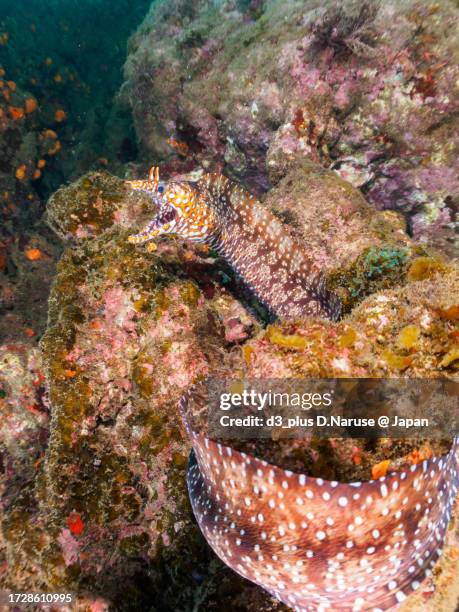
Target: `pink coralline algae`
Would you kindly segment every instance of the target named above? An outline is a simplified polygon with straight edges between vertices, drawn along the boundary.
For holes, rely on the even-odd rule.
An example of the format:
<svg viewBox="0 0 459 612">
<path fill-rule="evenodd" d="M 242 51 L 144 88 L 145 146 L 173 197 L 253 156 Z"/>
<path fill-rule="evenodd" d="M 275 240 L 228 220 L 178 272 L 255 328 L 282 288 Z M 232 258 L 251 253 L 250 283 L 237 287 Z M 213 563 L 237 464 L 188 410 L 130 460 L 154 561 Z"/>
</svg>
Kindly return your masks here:
<svg viewBox="0 0 459 612">
<path fill-rule="evenodd" d="M 167 12 L 165 3 L 157 2 L 132 40 L 125 70 L 124 96 L 131 102 L 137 133 L 147 159 L 167 160 L 174 154 L 163 144 L 170 137 L 187 142 L 197 163 L 211 169 L 220 169 L 243 180 L 255 192 L 264 190 L 284 174 L 291 155 L 297 153 L 336 171 L 359 187 L 376 208 L 402 211 L 407 217 L 412 234 L 419 239 L 436 230 L 438 245 L 450 253 L 458 198 L 457 134 L 457 66 L 454 61 L 456 9 L 450 2 L 421 5 L 413 0 L 404 4 L 367 2 L 339 7 L 330 0 L 318 8 L 307 3 L 279 2 L 262 3 L 250 19 L 240 6 L 229 0 L 218 5 L 206 2 L 193 4 L 193 18 L 181 17 L 185 3 L 177 0 L 174 12 Z M 300 111 L 304 118 L 301 130 L 294 129 L 295 118 Z M 173 39 L 166 33 L 172 22 L 180 35 Z M 210 43 L 214 52 L 205 53 Z M 156 120 L 144 121 L 147 114 Z M 430 173 L 435 180 L 424 180 Z"/>
<path fill-rule="evenodd" d="M 65 565 L 70 566 L 77 562 L 80 546 L 77 540 L 73 536 L 69 529 L 64 529 L 58 539 L 58 541 L 61 547 L 64 558 Z"/>
</svg>

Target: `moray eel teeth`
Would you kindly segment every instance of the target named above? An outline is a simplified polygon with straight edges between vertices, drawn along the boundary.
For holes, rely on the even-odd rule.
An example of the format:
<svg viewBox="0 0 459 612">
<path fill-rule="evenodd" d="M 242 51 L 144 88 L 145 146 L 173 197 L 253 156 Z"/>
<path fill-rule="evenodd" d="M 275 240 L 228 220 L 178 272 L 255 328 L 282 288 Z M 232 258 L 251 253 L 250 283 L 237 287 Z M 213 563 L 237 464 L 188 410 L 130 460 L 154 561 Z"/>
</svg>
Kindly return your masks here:
<svg viewBox="0 0 459 612">
<path fill-rule="evenodd" d="M 219 253 L 234 269 L 274 315 L 284 319 L 297 319 L 309 316 L 318 316 L 337 320 L 341 312 L 340 299 L 326 288 L 325 277 L 306 253 L 306 246 L 301 244 L 288 232 L 288 228 L 250 194 L 221 174 L 207 174 L 196 182 L 160 182 L 158 168 L 152 168 L 148 181 L 127 181 L 131 188 L 149 193 L 157 210 L 154 219 L 139 233 L 129 237 L 129 241 L 135 244 L 145 243 L 162 235 L 174 234 L 192 241 L 206 243 Z"/>
<path fill-rule="evenodd" d="M 202 401 L 202 394 L 194 386 L 181 401 L 181 410 L 193 447 L 188 469 L 187 482 L 193 510 L 201 530 L 210 546 L 223 562 L 245 578 L 257 584 L 297 612 L 386 610 L 395 608 L 420 586 L 440 557 L 459 483 L 458 468 L 459 440 L 457 436 L 449 453 L 411 466 L 408 470 L 365 482 L 340 483 L 291 472 L 211 440 L 192 429 L 187 414 L 188 401 Z"/>
</svg>

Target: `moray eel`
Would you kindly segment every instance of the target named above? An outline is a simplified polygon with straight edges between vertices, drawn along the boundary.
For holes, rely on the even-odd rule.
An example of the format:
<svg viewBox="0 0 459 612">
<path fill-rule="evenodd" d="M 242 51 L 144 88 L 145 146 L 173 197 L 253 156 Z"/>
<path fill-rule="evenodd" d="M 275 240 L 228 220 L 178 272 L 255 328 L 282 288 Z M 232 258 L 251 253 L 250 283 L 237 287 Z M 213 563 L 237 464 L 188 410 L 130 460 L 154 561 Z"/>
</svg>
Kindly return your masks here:
<svg viewBox="0 0 459 612">
<path fill-rule="evenodd" d="M 155 218 L 139 233 L 128 238 L 130 242 L 136 244 L 148 242 L 162 235 L 174 234 L 192 241 L 205 243 L 215 250 L 227 261 L 259 299 L 274 315 L 285 320 L 316 316 L 337 320 L 342 312 L 339 298 L 326 289 L 324 276 L 307 254 L 303 246 L 298 243 L 279 220 L 250 194 L 221 174 L 207 174 L 195 182 L 160 182 L 158 168 L 153 168 L 147 181 L 127 181 L 131 188 L 144 191 L 150 194 L 157 207 Z"/>
<path fill-rule="evenodd" d="M 181 400 L 181 410 L 193 447 L 187 478 L 193 511 L 206 540 L 223 562 L 245 578 L 254 582 L 297 612 L 368 611 L 376 612 L 395 608 L 420 586 L 440 557 L 459 484 L 459 435 L 447 455 L 426 460 L 403 471 L 365 482 L 339 483 L 288 471 L 209 439 L 193 428 L 188 412 L 189 402 L 205 405 L 205 396 L 196 384 Z"/>
<path fill-rule="evenodd" d="M 187 476 L 189 494 L 196 519 L 209 545 L 228 566 L 298 612 L 387 610 L 397 606 L 419 587 L 432 570 L 441 553 L 459 483 L 459 435 L 447 455 L 428 460 L 407 470 L 366 482 L 340 483 L 291 472 L 213 441 L 194 430 L 187 413 L 190 400 L 206 405 L 197 385 L 180 400 L 182 415 L 193 446 Z M 130 187 L 150 193 L 157 207 L 156 216 L 142 232 L 128 238 L 134 244 L 149 242 L 160 235 L 174 234 L 210 245 L 226 259 L 270 310 L 282 319 L 321 316 L 336 320 L 341 310 L 339 299 L 325 288 L 324 277 L 281 223 L 252 196 L 221 175 L 210 174 L 195 182 L 160 183 L 157 169 L 153 169 L 147 181 L 130 181 Z"/>
</svg>

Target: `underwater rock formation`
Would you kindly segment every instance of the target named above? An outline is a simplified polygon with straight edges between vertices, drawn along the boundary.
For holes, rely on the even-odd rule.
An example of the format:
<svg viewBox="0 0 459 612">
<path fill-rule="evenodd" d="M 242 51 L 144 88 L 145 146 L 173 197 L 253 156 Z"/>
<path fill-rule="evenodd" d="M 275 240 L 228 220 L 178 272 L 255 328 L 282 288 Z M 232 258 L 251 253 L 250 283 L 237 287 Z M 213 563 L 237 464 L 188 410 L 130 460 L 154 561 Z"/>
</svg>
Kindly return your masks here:
<svg viewBox="0 0 459 612">
<path fill-rule="evenodd" d="M 2 461 L 2 503 L 7 507 L 13 497 L 19 493 L 24 486 L 34 478 L 37 469 L 42 460 L 49 427 L 49 406 L 47 401 L 40 353 L 37 347 L 32 347 L 26 344 L 0 345 L 0 403 L 2 414 L 0 437 L 3 452 Z"/>
<path fill-rule="evenodd" d="M 456 268 L 447 268 L 425 272 L 417 270 L 430 262 L 424 258 L 416 258 L 407 272 L 407 285 L 371 295 L 362 302 L 341 322 L 335 325 L 321 323 L 307 324 L 280 324 L 268 327 L 263 335 L 245 345 L 247 353 L 250 357 L 247 361 L 247 378 L 258 378 L 295 377 L 300 371 L 303 376 L 320 377 L 340 376 L 383 377 L 395 378 L 403 374 L 412 377 L 441 377 L 454 374 L 457 366 L 457 342 L 456 335 L 459 295 L 459 280 Z M 417 273 L 424 280 L 418 280 Z"/>
<path fill-rule="evenodd" d="M 128 596 L 140 610 L 154 598 L 165 609 L 186 609 L 194 599 L 242 597 L 245 602 L 254 601 L 254 609 L 267 609 L 269 598 L 241 581 L 227 569 L 209 561 L 209 555 L 191 518 L 183 474 L 189 450 L 188 441 L 181 436 L 177 405 L 181 395 L 195 377 L 238 362 L 229 349 L 260 326 L 226 290 L 218 287 L 206 262 L 183 248 L 145 256 L 128 243 L 122 220 L 140 212 L 142 203 L 136 195 L 137 210 L 120 179 L 95 173 L 56 193 L 49 203 L 49 221 L 62 236 L 72 236 L 77 243 L 62 256 L 50 299 L 48 329 L 42 341 L 44 368 L 49 385 L 52 418 L 45 460 L 37 468 L 36 487 L 23 502 L 16 495 L 5 535 L 9 556 L 6 583 L 32 588 L 45 582 L 48 589 L 70 589 L 117 602 Z M 33 504 L 38 516 L 23 518 L 25 504 Z M 192 280 L 193 273 L 200 278 L 201 286 Z M 35 531 L 32 548 L 26 543 Z M 188 277 L 179 271 L 190 266 Z M 20 576 L 14 573 L 21 566 Z"/>
<path fill-rule="evenodd" d="M 8 584 L 17 587 L 23 584 L 24 574 L 22 567 L 32 553 L 43 532 L 43 517 L 39 514 L 35 499 L 34 488 L 37 477 L 42 467 L 48 437 L 50 415 L 41 355 L 37 347 L 26 343 L 0 345 L 0 408 L 1 412 L 0 437 L 1 463 L 0 480 L 1 514 L 0 541 L 0 559 L 5 572 L 2 577 L 2 588 L 7 588 L 7 583 L 3 579 L 8 573 Z"/>
<path fill-rule="evenodd" d="M 47 314 L 25 299 L 37 296 L 43 304 L 60 246 L 43 227 L 31 227 L 40 211 L 38 198 L 29 199 L 37 169 L 49 187 L 44 169 L 58 158 L 64 173 L 74 175 L 102 152 L 98 118 L 94 108 L 81 139 L 82 160 L 68 146 L 61 161 L 61 131 L 71 144 L 75 127 L 61 114 L 37 116 L 36 99 L 3 79 L 0 124 L 0 145 L 7 168 L 0 170 L 0 186 L 22 204 L 19 216 L 7 205 L 0 237 L 0 264 L 8 273 L 0 284 L 1 333 L 20 328 L 25 341 L 0 347 L 0 403 L 4 420 L 0 428 L 2 511 L 0 535 L 1 588 L 76 592 L 76 610 L 122 609 L 276 611 L 288 608 L 220 562 L 206 544 L 191 511 L 185 481 L 190 444 L 177 404 L 192 384 L 210 375 L 225 377 L 456 377 L 459 360 L 457 323 L 459 298 L 458 273 L 448 256 L 456 254 L 450 226 L 457 207 L 456 137 L 452 24 L 458 10 L 445 0 L 429 6 L 414 2 L 357 3 L 256 1 L 158 0 L 129 44 L 125 83 L 109 114 L 107 150 L 98 166 L 114 168 L 129 179 L 143 179 L 144 166 L 158 163 L 165 181 L 198 181 L 205 172 L 220 171 L 249 191 L 291 232 L 327 277 L 327 286 L 341 298 L 344 316 L 337 324 L 323 319 L 275 321 L 212 249 L 175 238 L 163 238 L 148 252 L 127 239 L 157 213 L 149 196 L 131 190 L 128 182 L 97 170 L 54 192 L 47 205 L 46 220 L 66 249 L 58 265 Z M 436 443 L 348 440 L 279 441 L 252 445 L 268 462 L 316 477 L 352 481 L 417 464 L 440 450 Z M 456 517 L 448 530 L 444 554 L 432 573 L 401 608 L 449 612 L 458 600 L 459 542 Z M 132 107 L 142 158 L 133 163 L 136 151 L 121 152 L 126 130 L 126 104 Z M 74 83 L 53 61 L 47 68 L 54 92 L 61 87 L 54 74 Z M 34 345 L 46 327 L 39 354 Z M 90 66 L 97 81 L 99 66 Z"/>
<path fill-rule="evenodd" d="M 148 16 L 130 41 L 122 93 L 132 107 L 139 142 L 145 159 L 190 165 L 194 161 L 210 170 L 220 170 L 243 181 L 252 191 L 263 191 L 285 174 L 291 157 L 298 153 L 331 169 L 362 190 L 375 209 L 400 211 L 408 218 L 411 233 L 452 253 L 455 246 L 453 230 L 458 201 L 457 130 L 457 76 L 455 26 L 458 16 L 457 7 L 446 0 L 432 4 L 365 1 L 360 3 L 310 2 L 191 2 L 183 0 L 153 2 Z"/>
<path fill-rule="evenodd" d="M 347 310 L 359 304 L 340 324 L 323 321 L 275 323 L 263 330 L 263 313 L 226 266 L 207 247 L 165 237 L 151 253 L 127 242 L 135 224 L 141 226 L 153 213 L 151 199 L 129 189 L 129 183 L 104 173 L 91 173 L 55 193 L 48 203 L 47 220 L 59 237 L 70 242 L 59 264 L 49 303 L 49 324 L 41 343 L 51 417 L 45 453 L 27 487 L 20 492 L 13 488 L 5 514 L 2 550 L 7 550 L 4 584 L 29 588 L 68 589 L 78 593 L 80 605 L 117 605 L 128 596 L 138 608 L 157 601 L 161 609 L 191 610 L 197 600 L 204 609 L 212 609 L 216 601 L 235 609 L 265 611 L 286 609 L 255 586 L 246 582 L 211 556 L 193 519 L 184 482 L 190 444 L 181 423 L 177 402 L 193 382 L 210 374 L 225 376 L 350 376 L 449 375 L 455 372 L 454 327 L 458 300 L 457 277 L 451 265 L 414 244 L 405 233 L 396 213 L 374 213 L 356 189 L 331 172 L 302 162 L 265 199 L 264 206 L 275 202 L 274 212 L 303 241 L 307 236 L 336 290 L 343 295 Z M 374 450 L 348 442 L 303 449 L 296 458 L 313 473 L 324 473 L 338 462 L 354 477 L 388 455 L 384 443 Z M 440 575 L 445 582 L 454 568 L 457 543 L 451 535 Z M 276 456 L 289 455 L 288 445 L 273 446 Z M 426 588 L 434 589 L 438 579 L 431 578 Z M 449 593 L 449 586 L 431 599 Z M 312 193 L 312 201 L 300 195 Z"/>
</svg>

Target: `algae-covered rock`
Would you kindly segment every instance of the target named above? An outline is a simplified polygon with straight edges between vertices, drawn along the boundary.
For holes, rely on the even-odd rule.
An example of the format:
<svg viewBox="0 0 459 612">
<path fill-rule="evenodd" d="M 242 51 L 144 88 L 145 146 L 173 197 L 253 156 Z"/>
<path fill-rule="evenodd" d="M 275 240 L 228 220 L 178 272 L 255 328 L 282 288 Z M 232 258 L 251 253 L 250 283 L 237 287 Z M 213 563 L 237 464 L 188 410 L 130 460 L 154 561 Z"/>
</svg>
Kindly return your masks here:
<svg viewBox="0 0 459 612">
<path fill-rule="evenodd" d="M 14 494 L 12 509 L 6 516 L 4 533 L 10 568 L 3 583 L 77 592 L 81 606 L 100 597 L 104 604 L 118 606 L 128 596 L 136 609 L 156 600 L 160 609 L 191 609 L 197 599 L 208 610 L 219 600 L 244 610 L 279 610 L 283 607 L 227 569 L 209 553 L 191 515 L 184 478 L 190 446 L 178 410 L 178 401 L 191 384 L 210 375 L 219 377 L 451 376 L 456 369 L 454 325 L 459 294 L 456 270 L 448 263 L 415 245 L 404 231 L 404 224 L 396 213 L 374 213 L 358 191 L 332 172 L 304 162 L 294 164 L 264 200 L 314 256 L 339 291 L 348 291 L 347 310 L 355 309 L 340 323 L 316 321 L 271 324 L 266 330 L 232 270 L 205 247 L 172 238 L 161 240 L 153 253 L 132 245 L 126 240 L 133 227 L 152 215 L 153 201 L 130 192 L 125 182 L 107 174 L 92 173 L 59 190 L 50 200 L 47 214 L 50 224 L 61 237 L 73 240 L 60 259 L 49 302 L 48 325 L 41 346 L 49 396 L 51 420 L 46 450 L 32 481 L 34 485 Z M 385 455 L 383 446 L 370 450 L 350 440 L 341 445 L 320 444 L 297 453 L 295 460 L 313 473 L 339 463 L 344 470 L 357 475 L 355 456 L 364 470 Z M 289 455 L 294 447 L 283 445 L 281 454 Z M 21 573 L 14 573 L 20 559 Z M 35 513 L 26 515 L 31 504 Z"/>
<path fill-rule="evenodd" d="M 142 213 L 142 206 L 147 204 L 137 196 L 134 200 L 125 188 L 124 181 L 114 176 L 101 172 L 90 172 L 68 186 L 62 187 L 51 196 L 47 206 L 47 215 L 48 223 L 63 240 L 71 237 L 75 239 L 83 239 L 100 234 L 116 222 L 121 223 L 127 217 L 126 223 L 131 222 Z"/>
<path fill-rule="evenodd" d="M 410 261 L 419 251 L 419 246 L 415 245 L 406 232 L 406 224 L 402 216 L 394 211 L 375 212 L 357 189 L 333 172 L 303 159 L 297 155 L 291 162 L 285 177 L 265 196 L 264 201 L 290 228 L 321 268 L 326 272 L 329 279 L 329 286 L 339 294 L 346 311 L 367 295 L 383 288 L 389 288 L 402 282 Z"/>
<path fill-rule="evenodd" d="M 161 549 L 171 547 L 167 554 L 178 554 L 178 541 L 188 545 L 192 529 L 183 479 L 183 470 L 187 460 L 188 444 L 182 436 L 177 404 L 182 393 L 196 376 L 205 376 L 218 347 L 221 328 L 210 312 L 198 288 L 190 281 L 177 281 L 157 256 L 146 256 L 127 243 L 125 233 L 110 231 L 66 253 L 61 261 L 50 301 L 50 325 L 42 343 L 53 408 L 53 422 L 44 478 L 43 505 L 49 507 L 53 517 L 48 527 L 58 538 L 65 563 L 59 562 L 62 584 L 70 580 L 74 584 L 97 577 L 98 588 L 111 593 L 116 585 L 111 575 L 114 564 L 123 575 L 135 574 L 141 558 L 157 565 L 154 580 L 161 580 Z M 67 522 L 75 512 L 84 526 L 81 533 L 73 533 Z M 68 538 L 74 538 L 73 556 L 65 558 Z"/>
<path fill-rule="evenodd" d="M 285 222 L 290 223 L 317 263 L 325 269 L 344 268 L 369 248 L 382 249 L 389 246 L 408 252 L 412 245 L 411 241 L 406 232 L 406 224 L 401 216 L 394 212 L 375 212 L 359 191 L 332 171 L 297 157 L 296 163 L 292 163 L 286 175 L 265 197 L 264 203 L 272 208 Z"/>
<path fill-rule="evenodd" d="M 45 388 L 45 380 L 40 352 L 36 347 L 27 343 L 0 345 L 0 408 L 2 417 L 0 427 L 0 444 L 1 458 L 0 489 L 2 512 L 0 524 L 0 558 L 4 569 L 1 581 L 2 588 L 14 587 L 21 588 L 29 579 L 31 567 L 25 574 L 23 568 L 30 558 L 38 559 L 35 555 L 35 549 L 46 535 L 43 526 L 44 520 L 37 507 L 34 490 L 36 479 L 42 468 L 49 431 L 50 408 Z"/>
<path fill-rule="evenodd" d="M 428 279 L 410 282 L 403 286 L 373 294 L 360 303 L 350 314 L 337 324 L 325 323 L 271 325 L 258 339 L 248 342 L 244 347 L 246 351 L 247 377 L 296 377 L 300 375 L 309 377 L 379 377 L 396 378 L 400 376 L 436 378 L 454 375 L 457 369 L 457 361 L 445 362 L 445 358 L 457 345 L 457 305 L 459 301 L 459 277 L 456 269 L 451 268 Z"/>
<path fill-rule="evenodd" d="M 26 344 L 0 346 L 0 405 L 2 413 L 0 428 L 0 442 L 3 453 L 2 463 L 4 468 L 2 475 L 2 499 L 5 504 L 29 481 L 34 478 L 37 469 L 42 460 L 48 431 L 49 419 L 49 405 L 44 394 L 44 378 L 39 350 Z"/>
<path fill-rule="evenodd" d="M 361 190 L 377 210 L 393 209 L 406 214 L 413 234 L 451 254 L 457 246 L 454 228 L 457 212 L 458 185 L 457 150 L 457 5 L 448 1 L 421 4 L 415 0 L 380 2 L 297 2 L 293 0 L 264 2 L 161 1 L 153 2 L 149 14 L 130 41 L 122 92 L 132 109 L 141 152 L 146 160 L 181 160 L 182 165 L 194 160 L 205 167 L 224 168 L 226 173 L 244 181 L 252 190 L 263 191 L 286 174 L 291 160 L 298 155 L 332 169 Z"/>
<path fill-rule="evenodd" d="M 178 410 L 178 401 L 194 380 L 205 377 L 210 372 L 240 371 L 240 352 L 233 352 L 237 344 L 260 329 L 259 323 L 241 307 L 228 290 L 217 284 L 211 264 L 180 246 L 149 254 L 130 245 L 123 225 L 133 211 L 141 215 L 142 201 L 118 195 L 123 183 L 113 177 L 92 174 L 59 191 L 50 201 L 49 218 L 60 234 L 77 239 L 77 245 L 66 250 L 59 263 L 49 302 L 49 322 L 41 346 L 51 409 L 51 420 L 46 452 L 34 466 L 20 467 L 23 474 L 32 472 L 32 485 L 11 494 L 12 508 L 5 516 L 3 536 L 8 555 L 8 570 L 2 584 L 31 589 L 46 586 L 47 591 L 68 590 L 78 593 L 80 606 L 109 603 L 123 607 L 128 600 L 135 609 L 143 609 L 154 600 L 161 609 L 190 609 L 195 597 L 211 607 L 214 597 L 231 605 L 239 597 L 254 610 L 283 609 L 216 561 L 212 561 L 195 525 L 188 502 L 184 475 L 190 450 Z M 180 271 L 182 257 L 188 276 Z"/>
</svg>

